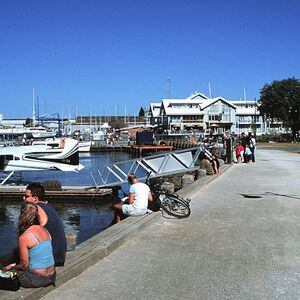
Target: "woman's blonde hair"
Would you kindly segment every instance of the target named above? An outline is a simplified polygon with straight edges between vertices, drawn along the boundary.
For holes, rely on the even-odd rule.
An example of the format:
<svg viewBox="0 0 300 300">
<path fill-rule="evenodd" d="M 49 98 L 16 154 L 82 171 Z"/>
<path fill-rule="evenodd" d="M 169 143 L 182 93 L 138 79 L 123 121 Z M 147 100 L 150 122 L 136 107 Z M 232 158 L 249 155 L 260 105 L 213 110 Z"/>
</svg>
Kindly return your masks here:
<svg viewBox="0 0 300 300">
<path fill-rule="evenodd" d="M 19 236 L 27 230 L 30 226 L 35 225 L 40 225 L 38 212 L 38 208 L 36 204 L 27 202 L 24 202 L 21 207 L 20 212 L 19 220 L 18 229 Z"/>
</svg>

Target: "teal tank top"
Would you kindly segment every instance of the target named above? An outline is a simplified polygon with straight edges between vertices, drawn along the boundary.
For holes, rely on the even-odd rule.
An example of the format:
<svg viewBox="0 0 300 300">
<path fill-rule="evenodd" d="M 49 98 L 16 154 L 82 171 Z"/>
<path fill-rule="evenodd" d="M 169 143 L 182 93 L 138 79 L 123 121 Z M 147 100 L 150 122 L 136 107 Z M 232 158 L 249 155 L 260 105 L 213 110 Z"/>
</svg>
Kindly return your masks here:
<svg viewBox="0 0 300 300">
<path fill-rule="evenodd" d="M 47 240 L 40 242 L 39 241 L 32 233 L 27 233 L 37 241 L 37 244 L 33 246 L 33 247 L 29 249 L 29 269 L 33 270 L 36 269 L 46 269 L 51 266 L 54 265 L 54 260 L 53 256 L 51 240 Z"/>
</svg>

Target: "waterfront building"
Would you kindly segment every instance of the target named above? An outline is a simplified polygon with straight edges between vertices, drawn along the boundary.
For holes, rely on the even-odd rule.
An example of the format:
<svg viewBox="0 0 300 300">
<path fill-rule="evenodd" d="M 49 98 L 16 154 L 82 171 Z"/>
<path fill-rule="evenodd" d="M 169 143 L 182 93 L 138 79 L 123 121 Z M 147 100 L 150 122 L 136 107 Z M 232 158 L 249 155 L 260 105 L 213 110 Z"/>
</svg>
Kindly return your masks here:
<svg viewBox="0 0 300 300">
<path fill-rule="evenodd" d="M 231 103 L 222 97 L 210 98 L 200 93 L 196 93 L 184 99 L 163 99 L 160 105 L 159 115 L 157 115 L 159 107 L 157 103 L 151 103 L 149 112 L 150 114 L 151 125 L 155 125 L 162 126 L 164 130 L 171 134 L 181 133 L 202 132 L 209 130 L 213 131 L 215 133 L 222 133 L 226 130 L 231 129 L 233 124 L 235 124 L 235 112 L 236 108 L 234 104 Z"/>
<path fill-rule="evenodd" d="M 239 134 L 243 132 L 247 133 L 251 132 L 259 135 L 273 133 L 280 133 L 285 132 L 281 122 L 277 120 L 272 120 L 266 119 L 260 114 L 256 100 L 228 100 L 222 97 L 210 98 L 203 94 L 197 92 L 186 98 L 182 99 L 164 99 L 159 103 L 150 103 L 148 118 L 152 124 L 162 128 L 170 134 L 196 132 L 200 132 L 204 133 L 209 132 L 221 134 L 228 130 Z"/>
</svg>

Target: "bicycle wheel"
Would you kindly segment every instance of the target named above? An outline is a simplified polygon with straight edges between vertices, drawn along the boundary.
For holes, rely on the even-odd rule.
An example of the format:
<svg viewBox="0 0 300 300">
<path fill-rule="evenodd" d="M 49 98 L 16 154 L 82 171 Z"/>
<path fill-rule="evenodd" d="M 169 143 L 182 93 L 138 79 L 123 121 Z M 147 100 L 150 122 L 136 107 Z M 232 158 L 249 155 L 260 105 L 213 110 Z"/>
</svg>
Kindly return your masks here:
<svg viewBox="0 0 300 300">
<path fill-rule="evenodd" d="M 191 211 L 188 202 L 179 196 L 177 195 L 165 193 L 160 200 L 161 204 L 161 208 L 167 213 L 178 218 L 186 218 L 190 215 Z"/>
</svg>

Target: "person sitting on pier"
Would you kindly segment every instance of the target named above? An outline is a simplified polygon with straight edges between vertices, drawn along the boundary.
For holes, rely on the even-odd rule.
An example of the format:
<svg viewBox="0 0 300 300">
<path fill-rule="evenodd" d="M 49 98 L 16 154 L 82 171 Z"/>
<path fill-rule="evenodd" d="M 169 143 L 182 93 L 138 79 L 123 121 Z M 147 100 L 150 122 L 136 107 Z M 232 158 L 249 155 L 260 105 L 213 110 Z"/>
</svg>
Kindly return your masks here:
<svg viewBox="0 0 300 300">
<path fill-rule="evenodd" d="M 215 174 L 218 175 L 220 175 L 221 174 L 220 169 L 220 164 L 216 155 L 217 154 L 212 154 L 211 162 L 212 166 L 213 169 Z"/>
<path fill-rule="evenodd" d="M 209 158 L 204 151 L 200 153 L 199 158 L 198 157 L 200 169 L 206 170 L 206 174 L 208 175 L 212 175 L 214 174 L 214 170 Z"/>
<path fill-rule="evenodd" d="M 18 228 L 19 238 L 19 264 L 13 263 L 8 265 L 3 268 L 7 271 L 11 270 L 16 272 L 21 286 L 31 288 L 48 286 L 55 283 L 56 275 L 51 241 L 51 237 L 48 231 L 40 225 L 38 209 L 37 205 L 30 203 L 23 203 L 20 212 Z"/>
<path fill-rule="evenodd" d="M 114 205 L 114 209 L 115 213 L 114 222 L 112 223 L 118 223 L 127 216 L 138 216 L 146 214 L 148 205 L 148 200 L 152 202 L 153 198 L 149 186 L 143 183 L 139 182 L 135 175 L 136 174 L 129 174 L 128 181 L 130 184 L 129 196 L 125 203 L 118 203 Z"/>
<path fill-rule="evenodd" d="M 24 201 L 33 203 L 37 204 L 41 226 L 45 227 L 49 232 L 52 238 L 53 253 L 55 262 L 55 266 L 63 266 L 66 258 L 67 244 L 66 238 L 63 221 L 52 205 L 45 201 L 45 189 L 41 184 L 37 183 L 30 183 L 26 188 L 25 194 L 23 197 Z"/>
</svg>

